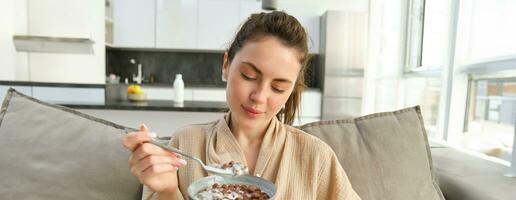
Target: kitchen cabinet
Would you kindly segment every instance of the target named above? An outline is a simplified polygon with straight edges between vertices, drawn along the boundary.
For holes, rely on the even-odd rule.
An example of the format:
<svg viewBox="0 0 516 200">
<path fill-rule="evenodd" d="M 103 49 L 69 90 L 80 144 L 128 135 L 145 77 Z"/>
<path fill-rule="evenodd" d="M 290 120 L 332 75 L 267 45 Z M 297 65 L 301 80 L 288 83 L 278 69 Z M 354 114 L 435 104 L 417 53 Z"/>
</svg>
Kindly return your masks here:
<svg viewBox="0 0 516 200">
<path fill-rule="evenodd" d="M 239 25 L 241 25 L 251 14 L 256 13 L 263 12 L 265 11 L 261 9 L 261 1 L 251 0 L 240 0 L 239 9 Z"/>
<path fill-rule="evenodd" d="M 264 12 L 261 8 L 261 1 L 251 0 L 151 0 L 147 1 L 141 0 L 114 0 L 114 9 L 113 13 L 114 19 L 114 45 L 118 47 L 141 48 L 174 49 L 224 50 L 228 47 L 241 24 L 253 13 Z M 293 2 L 280 2 L 279 8 L 296 17 L 308 32 L 310 38 L 308 43 L 310 53 L 319 53 L 319 28 L 321 11 L 317 8 L 312 8 L 302 4 Z"/>
<path fill-rule="evenodd" d="M 105 3 L 105 42 L 106 46 L 113 46 L 113 0 L 106 0 Z"/>
<path fill-rule="evenodd" d="M 78 87 L 51 86 L 38 86 L 16 85 L 12 85 L 0 85 L 0 99 L 4 99 L 6 93 L 11 87 L 25 95 L 33 97 L 46 102 L 53 103 L 64 103 L 85 104 L 104 104 L 105 100 L 105 89 L 100 87 L 94 87 L 90 88 Z"/>
<path fill-rule="evenodd" d="M 67 103 L 82 104 L 80 103 L 89 104 L 104 104 L 105 101 L 104 96 L 105 93 L 104 88 L 82 88 L 60 87 L 38 86 L 32 86 L 32 95 L 33 97 L 46 102 L 55 103 Z"/>
<path fill-rule="evenodd" d="M 156 18 L 156 0 L 115 0 L 113 7 L 113 15 L 114 25 L 113 23 L 114 45 L 117 47 L 128 47 L 151 48 L 155 48 Z"/>
<path fill-rule="evenodd" d="M 170 101 L 174 100 L 175 96 L 174 90 L 171 85 L 171 87 L 160 87 L 144 86 L 146 87 L 142 87 L 142 88 L 145 92 L 147 95 L 147 99 L 158 100 L 170 100 Z M 184 91 L 184 95 L 183 97 L 184 101 L 192 101 L 193 99 L 193 90 L 191 89 L 185 89 Z"/>
<path fill-rule="evenodd" d="M 229 45 L 238 29 L 239 21 L 239 0 L 199 0 L 198 3 L 198 32 L 198 49 L 225 50 Z"/>
<path fill-rule="evenodd" d="M 324 81 L 323 96 L 322 119 L 326 120 L 337 119 L 353 116 L 360 116 L 361 114 L 364 79 L 364 67 L 367 62 L 367 12 L 335 11 L 327 11 L 322 18 L 322 25 L 321 32 L 323 44 L 321 50 L 321 59 L 323 62 L 325 77 Z"/>
<path fill-rule="evenodd" d="M 225 112 L 188 112 L 166 111 L 148 111 L 140 110 L 136 111 L 128 110 L 107 110 L 85 109 L 78 109 L 78 111 L 83 113 L 103 119 L 122 125 L 129 127 L 138 128 L 139 125 L 143 123 L 153 132 L 157 133 L 161 137 L 171 136 L 176 130 L 188 125 L 205 123 L 217 120 L 221 118 L 225 115 Z"/>
<path fill-rule="evenodd" d="M 7 92 L 11 87 L 20 92 L 28 96 L 32 96 L 32 86 L 20 86 L 4 85 L 0 85 L 0 100 L 2 100 L 3 101 Z"/>
<path fill-rule="evenodd" d="M 32 0 L 28 1 L 16 1 L 19 6 L 15 7 L 16 15 L 21 20 L 15 20 L 14 23 L 20 23 L 17 27 L 15 34 L 19 35 L 76 38 L 87 38 L 95 42 L 92 46 L 93 50 L 91 54 L 57 53 L 27 52 L 17 52 L 15 56 L 16 63 L 16 78 L 12 80 L 19 80 L 37 82 L 44 82 L 91 83 L 104 83 L 105 79 L 105 56 L 104 35 L 105 31 L 104 22 L 105 5 L 103 1 L 63 0 Z M 10 38 L 12 41 L 13 34 Z"/>
<path fill-rule="evenodd" d="M 207 89 L 197 88 L 193 90 L 193 100 L 198 101 L 215 101 L 226 102 L 226 89 Z"/>
<path fill-rule="evenodd" d="M 197 10 L 198 6 L 196 0 L 157 0 L 156 5 L 156 48 L 183 49 L 195 49 L 197 46 L 197 35 L 198 31 L 197 20 L 198 13 Z"/>
<path fill-rule="evenodd" d="M 314 118 L 320 118 L 321 114 L 321 104 L 322 96 L 320 91 L 309 90 L 305 90 L 302 94 L 300 108 L 299 116 L 303 117 Z"/>
</svg>

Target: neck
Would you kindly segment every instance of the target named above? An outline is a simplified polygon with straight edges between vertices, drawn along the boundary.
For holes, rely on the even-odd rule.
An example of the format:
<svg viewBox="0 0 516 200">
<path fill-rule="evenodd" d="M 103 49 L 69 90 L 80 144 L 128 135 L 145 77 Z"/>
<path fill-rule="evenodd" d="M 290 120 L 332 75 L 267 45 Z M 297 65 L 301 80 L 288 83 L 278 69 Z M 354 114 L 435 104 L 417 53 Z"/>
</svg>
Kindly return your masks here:
<svg viewBox="0 0 516 200">
<path fill-rule="evenodd" d="M 231 117 L 229 127 L 232 133 L 240 144 L 244 147 L 249 146 L 251 146 L 260 145 L 267 130 L 268 126 L 270 122 L 262 126 L 261 126 L 254 128 L 241 127 L 234 117 Z"/>
</svg>

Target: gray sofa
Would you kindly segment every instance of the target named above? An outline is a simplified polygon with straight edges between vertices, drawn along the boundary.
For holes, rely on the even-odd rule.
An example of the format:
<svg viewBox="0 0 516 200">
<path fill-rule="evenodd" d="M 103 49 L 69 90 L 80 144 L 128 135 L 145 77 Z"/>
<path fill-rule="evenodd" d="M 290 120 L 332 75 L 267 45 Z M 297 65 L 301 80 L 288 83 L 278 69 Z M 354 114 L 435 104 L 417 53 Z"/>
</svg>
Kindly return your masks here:
<svg viewBox="0 0 516 200">
<path fill-rule="evenodd" d="M 511 178 L 502 175 L 508 170 L 506 166 L 471 155 L 453 148 L 440 145 L 435 145 L 431 147 L 434 168 L 439 182 L 439 185 L 446 199 L 451 200 L 512 200 L 516 199 L 516 178 Z"/>
<path fill-rule="evenodd" d="M 121 139 L 125 133 L 131 129 L 107 121 L 83 114 L 71 109 L 46 103 L 29 97 L 10 89 L 0 111 L 0 196 L 4 199 L 139 199 L 141 195 L 141 185 L 129 172 L 127 161 L 129 154 L 121 145 Z M 429 145 L 421 118 L 419 107 L 414 107 L 392 112 L 381 113 L 350 119 L 311 123 L 298 127 L 330 144 L 337 154 L 355 189 L 363 199 L 445 199 L 477 200 L 516 199 L 516 179 L 501 176 L 504 167 L 441 145 Z"/>
</svg>

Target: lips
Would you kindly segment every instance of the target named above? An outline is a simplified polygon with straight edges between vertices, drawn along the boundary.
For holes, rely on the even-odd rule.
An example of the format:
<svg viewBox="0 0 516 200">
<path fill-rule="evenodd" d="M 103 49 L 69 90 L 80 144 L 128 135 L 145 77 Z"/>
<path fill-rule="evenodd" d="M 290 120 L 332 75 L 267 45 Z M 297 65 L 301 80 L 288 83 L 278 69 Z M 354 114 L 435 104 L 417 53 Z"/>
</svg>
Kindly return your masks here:
<svg viewBox="0 0 516 200">
<path fill-rule="evenodd" d="M 263 113 L 265 113 L 251 107 L 246 107 L 242 105 L 243 110 L 245 111 L 248 116 L 252 118 L 255 118 L 259 115 Z"/>
</svg>

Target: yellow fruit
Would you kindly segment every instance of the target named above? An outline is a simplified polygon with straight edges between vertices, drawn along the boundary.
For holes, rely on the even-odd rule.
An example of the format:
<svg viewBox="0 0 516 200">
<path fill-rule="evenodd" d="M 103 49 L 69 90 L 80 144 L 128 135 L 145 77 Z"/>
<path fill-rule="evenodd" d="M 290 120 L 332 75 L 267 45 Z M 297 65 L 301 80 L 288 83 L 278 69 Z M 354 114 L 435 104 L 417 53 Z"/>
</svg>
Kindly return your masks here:
<svg viewBox="0 0 516 200">
<path fill-rule="evenodd" d="M 128 86 L 127 91 L 128 94 L 133 94 L 134 92 L 134 87 L 135 86 L 132 85 Z"/>
<path fill-rule="evenodd" d="M 129 94 L 141 94 L 143 93 L 140 86 L 136 85 L 130 85 L 129 87 L 128 85 L 127 92 Z"/>
<path fill-rule="evenodd" d="M 137 85 L 134 89 L 134 94 L 142 94 L 143 93 L 140 87 L 138 86 Z"/>
</svg>

